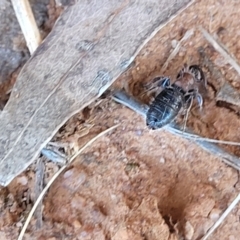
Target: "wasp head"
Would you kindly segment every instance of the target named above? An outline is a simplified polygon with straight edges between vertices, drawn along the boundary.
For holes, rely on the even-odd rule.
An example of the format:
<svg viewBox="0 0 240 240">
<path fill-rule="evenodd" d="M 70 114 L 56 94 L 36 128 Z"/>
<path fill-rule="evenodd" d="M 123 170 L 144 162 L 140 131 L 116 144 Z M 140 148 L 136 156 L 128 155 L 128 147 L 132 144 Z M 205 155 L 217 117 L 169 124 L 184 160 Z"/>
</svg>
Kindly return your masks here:
<svg viewBox="0 0 240 240">
<path fill-rule="evenodd" d="M 176 79 L 175 84 L 176 85 L 180 87 L 185 91 L 183 92 L 188 92 L 192 90 L 198 90 L 200 86 L 205 88 L 206 90 L 206 80 L 203 72 L 201 68 L 197 65 L 193 65 L 189 66 L 185 64 L 183 69 L 179 72 Z"/>
</svg>

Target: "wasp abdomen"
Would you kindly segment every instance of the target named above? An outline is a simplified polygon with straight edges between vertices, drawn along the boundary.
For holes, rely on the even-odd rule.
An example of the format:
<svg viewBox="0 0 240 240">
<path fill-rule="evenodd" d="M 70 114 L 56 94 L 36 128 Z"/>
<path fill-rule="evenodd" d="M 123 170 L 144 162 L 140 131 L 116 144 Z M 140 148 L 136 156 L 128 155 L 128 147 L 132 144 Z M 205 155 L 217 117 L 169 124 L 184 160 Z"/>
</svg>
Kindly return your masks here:
<svg viewBox="0 0 240 240">
<path fill-rule="evenodd" d="M 177 90 L 173 84 L 171 88 L 166 88 L 159 94 L 157 96 L 150 106 L 146 116 L 147 126 L 151 129 L 155 129 L 160 128 L 168 124 L 173 120 L 175 119 L 179 112 L 182 107 L 183 107 L 184 97 L 183 93 L 178 89 Z"/>
</svg>

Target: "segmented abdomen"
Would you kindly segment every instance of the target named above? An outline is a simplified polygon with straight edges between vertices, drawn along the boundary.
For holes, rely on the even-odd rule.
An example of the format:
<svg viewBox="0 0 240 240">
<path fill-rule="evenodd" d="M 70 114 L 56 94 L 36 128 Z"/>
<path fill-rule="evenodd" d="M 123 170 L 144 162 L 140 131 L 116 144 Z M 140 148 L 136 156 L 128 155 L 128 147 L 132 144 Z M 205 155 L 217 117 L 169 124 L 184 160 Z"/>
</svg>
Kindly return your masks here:
<svg viewBox="0 0 240 240">
<path fill-rule="evenodd" d="M 162 91 L 155 99 L 150 105 L 147 113 L 146 120 L 147 126 L 151 129 L 157 129 L 162 127 L 168 124 L 173 120 L 175 119 L 183 105 L 183 94 L 173 86 L 172 88 L 167 88 Z"/>
</svg>

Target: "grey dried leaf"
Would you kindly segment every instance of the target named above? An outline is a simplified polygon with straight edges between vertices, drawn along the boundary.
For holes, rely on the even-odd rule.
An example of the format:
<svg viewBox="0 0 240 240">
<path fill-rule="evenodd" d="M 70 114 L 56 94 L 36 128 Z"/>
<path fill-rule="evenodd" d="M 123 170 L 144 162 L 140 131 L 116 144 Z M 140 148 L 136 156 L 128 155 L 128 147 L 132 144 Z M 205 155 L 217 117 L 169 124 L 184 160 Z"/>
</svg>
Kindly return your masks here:
<svg viewBox="0 0 240 240">
<path fill-rule="evenodd" d="M 233 87 L 227 82 L 225 82 L 219 91 L 216 97 L 217 102 L 218 101 L 222 101 L 236 106 L 240 107 L 240 94 L 238 90 Z"/>
</svg>

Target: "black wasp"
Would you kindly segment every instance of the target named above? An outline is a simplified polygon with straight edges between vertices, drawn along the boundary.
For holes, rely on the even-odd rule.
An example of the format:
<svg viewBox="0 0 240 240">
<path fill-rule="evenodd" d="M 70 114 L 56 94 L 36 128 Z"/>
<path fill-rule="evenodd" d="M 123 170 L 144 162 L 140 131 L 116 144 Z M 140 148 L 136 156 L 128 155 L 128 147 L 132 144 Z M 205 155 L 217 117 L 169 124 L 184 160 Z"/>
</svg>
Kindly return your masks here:
<svg viewBox="0 0 240 240">
<path fill-rule="evenodd" d="M 199 92 L 199 86 L 202 85 L 206 88 L 206 82 L 204 74 L 201 68 L 197 65 L 193 65 L 189 66 L 185 65 L 183 69 L 179 72 L 175 81 L 171 85 L 169 77 L 157 77 L 152 80 L 148 86 L 150 89 L 154 89 L 162 87 L 163 89 L 155 98 L 153 102 L 149 106 L 147 113 L 146 120 L 147 126 L 151 129 L 156 129 L 161 128 L 173 121 L 180 112 L 188 110 L 191 106 L 193 99 L 196 98 L 201 108 L 203 101 L 202 96 Z"/>
</svg>

